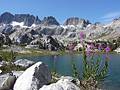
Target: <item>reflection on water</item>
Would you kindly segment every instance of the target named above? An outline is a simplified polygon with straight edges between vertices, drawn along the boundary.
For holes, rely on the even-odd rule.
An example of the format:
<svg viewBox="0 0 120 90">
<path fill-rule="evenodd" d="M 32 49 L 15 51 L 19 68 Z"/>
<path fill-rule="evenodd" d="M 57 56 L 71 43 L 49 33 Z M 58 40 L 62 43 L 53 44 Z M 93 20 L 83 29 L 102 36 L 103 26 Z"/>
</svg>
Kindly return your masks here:
<svg viewBox="0 0 120 90">
<path fill-rule="evenodd" d="M 74 60 L 74 62 L 79 69 L 80 74 L 82 71 L 82 56 L 78 54 L 77 55 L 73 55 L 69 54 L 71 55 L 53 56 L 55 55 L 49 56 L 45 56 L 29 57 L 17 57 L 20 58 L 25 58 L 35 61 L 35 62 L 40 61 L 41 61 L 48 65 L 51 71 L 54 71 L 62 75 L 72 75 L 72 71 L 71 64 Z M 120 55 L 118 54 L 112 54 L 110 55 L 109 70 L 109 74 L 104 83 L 104 87 L 108 89 L 106 90 L 120 90 Z M 101 55 L 103 56 L 104 59 L 105 57 L 105 55 Z"/>
</svg>

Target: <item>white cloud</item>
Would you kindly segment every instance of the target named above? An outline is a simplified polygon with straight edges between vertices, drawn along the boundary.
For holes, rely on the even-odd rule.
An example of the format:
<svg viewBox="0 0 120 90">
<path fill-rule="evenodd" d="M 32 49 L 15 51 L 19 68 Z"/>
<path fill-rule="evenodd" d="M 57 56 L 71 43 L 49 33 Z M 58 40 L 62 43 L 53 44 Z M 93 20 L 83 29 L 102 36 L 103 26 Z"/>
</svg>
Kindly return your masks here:
<svg viewBox="0 0 120 90">
<path fill-rule="evenodd" d="M 120 17 L 120 12 L 110 12 L 112 13 L 107 13 L 107 14 L 101 17 L 100 18 L 101 21 L 104 22 L 109 22 L 116 18 Z"/>
<path fill-rule="evenodd" d="M 120 12 L 111 12 L 113 13 L 109 13 L 105 15 L 102 17 L 100 18 L 105 19 L 115 18 L 119 16 L 120 16 Z"/>
<path fill-rule="evenodd" d="M 107 23 L 113 20 L 114 19 L 116 18 L 105 18 L 107 19 L 102 19 L 100 20 L 104 23 Z"/>
</svg>

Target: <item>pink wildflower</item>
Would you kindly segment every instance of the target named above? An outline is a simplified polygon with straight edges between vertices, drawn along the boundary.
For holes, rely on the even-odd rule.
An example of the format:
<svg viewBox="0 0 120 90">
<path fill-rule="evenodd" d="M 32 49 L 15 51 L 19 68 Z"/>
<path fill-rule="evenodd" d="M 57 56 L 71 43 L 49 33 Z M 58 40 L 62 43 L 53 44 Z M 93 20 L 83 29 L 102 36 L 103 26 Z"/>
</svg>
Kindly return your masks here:
<svg viewBox="0 0 120 90">
<path fill-rule="evenodd" d="M 94 44 L 92 43 L 91 42 L 90 48 L 93 49 L 95 48 Z"/>
<path fill-rule="evenodd" d="M 80 32 L 80 38 L 81 40 L 85 38 L 85 34 L 82 32 Z"/>
<path fill-rule="evenodd" d="M 111 50 L 109 46 L 108 45 L 105 49 L 106 53 L 110 52 Z"/>
<path fill-rule="evenodd" d="M 89 57 L 92 53 L 92 51 L 89 46 L 86 50 L 87 57 L 88 55 Z"/>
</svg>

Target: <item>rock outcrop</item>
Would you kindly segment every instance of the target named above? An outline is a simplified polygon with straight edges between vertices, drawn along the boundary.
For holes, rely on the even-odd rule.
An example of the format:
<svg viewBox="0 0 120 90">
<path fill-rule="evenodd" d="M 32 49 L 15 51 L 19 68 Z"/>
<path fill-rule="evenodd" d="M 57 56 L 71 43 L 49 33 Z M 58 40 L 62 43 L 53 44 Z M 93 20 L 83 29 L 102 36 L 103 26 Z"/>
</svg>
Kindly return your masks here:
<svg viewBox="0 0 120 90">
<path fill-rule="evenodd" d="M 53 37 L 49 36 L 47 38 L 48 49 L 51 50 L 60 50 L 64 49 L 64 45 L 55 38 L 55 40 Z"/>
<path fill-rule="evenodd" d="M 25 35 L 21 35 L 19 38 L 19 44 L 29 44 L 33 39 L 32 35 L 28 34 L 23 34 Z"/>
<path fill-rule="evenodd" d="M 10 45 L 12 43 L 11 40 L 8 35 L 3 35 L 5 34 L 0 33 L 0 46 L 4 45 L 2 44 Z"/>
<path fill-rule="evenodd" d="M 17 60 L 13 63 L 17 66 L 18 66 L 27 67 L 25 68 L 29 67 L 34 64 L 34 62 L 26 59 L 20 59 L 18 60 Z"/>
<path fill-rule="evenodd" d="M 2 70 L 0 70 L 0 75 L 2 72 Z"/>
<path fill-rule="evenodd" d="M 14 32 L 13 26 L 11 25 L 5 25 L 2 30 L 1 30 L 3 34 L 8 35 L 9 35 Z"/>
<path fill-rule="evenodd" d="M 61 79 L 55 83 L 49 85 L 45 85 L 41 88 L 38 90 L 80 90 L 80 88 L 78 87 L 68 79 Z"/>
<path fill-rule="evenodd" d="M 39 44 L 35 45 L 28 45 L 24 48 L 31 49 L 39 49 Z"/>
<path fill-rule="evenodd" d="M 89 24 L 91 23 L 87 20 L 81 19 L 77 17 L 70 17 L 72 18 L 68 18 L 65 22 L 64 25 L 80 25 L 84 27 L 85 27 Z"/>
<path fill-rule="evenodd" d="M 54 25 L 59 25 L 59 24 L 56 19 L 52 16 L 47 16 L 49 17 L 44 17 L 44 18 L 41 22 L 41 24 L 45 26 Z"/>
<path fill-rule="evenodd" d="M 0 75 L 0 90 L 12 90 L 15 82 L 16 80 L 16 76 L 15 76 L 11 73 L 6 73 L 8 74 Z"/>
<path fill-rule="evenodd" d="M 1 47 L 4 42 L 5 34 L 4 36 L 1 32 L 0 35 L 0 45 Z"/>
<path fill-rule="evenodd" d="M 16 77 L 14 76 L 11 76 L 7 77 L 5 81 L 3 83 L 0 89 L 1 90 L 9 90 L 13 89 L 14 84 L 16 80 Z"/>
<path fill-rule="evenodd" d="M 37 62 L 37 63 L 27 69 L 17 80 L 14 86 L 14 90 L 39 90 L 39 88 L 40 88 L 44 85 L 49 83 L 51 80 L 51 75 L 49 71 L 47 66 L 43 63 L 41 62 Z"/>
</svg>

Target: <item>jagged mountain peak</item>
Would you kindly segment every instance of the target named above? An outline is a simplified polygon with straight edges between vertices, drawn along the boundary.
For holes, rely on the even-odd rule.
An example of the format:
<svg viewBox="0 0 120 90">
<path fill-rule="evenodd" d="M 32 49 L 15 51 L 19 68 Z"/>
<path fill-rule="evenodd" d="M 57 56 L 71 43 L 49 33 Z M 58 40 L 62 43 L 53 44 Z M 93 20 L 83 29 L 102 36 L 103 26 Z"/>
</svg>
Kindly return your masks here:
<svg viewBox="0 0 120 90">
<path fill-rule="evenodd" d="M 14 15 L 8 12 L 4 12 L 6 13 L 1 14 L 0 19 L 0 23 L 4 23 L 7 24 L 11 23 L 14 19 Z"/>
<path fill-rule="evenodd" d="M 81 25 L 85 27 L 89 24 L 91 23 L 87 20 L 77 17 L 71 17 L 69 18 L 65 21 L 64 25 Z"/>
<path fill-rule="evenodd" d="M 11 13 L 6 11 L 7 12 L 2 13 L 1 16 L 4 15 L 14 15 L 12 14 Z"/>
<path fill-rule="evenodd" d="M 44 18 L 41 23 L 42 24 L 46 26 L 53 25 L 60 25 L 58 21 L 57 21 L 55 17 L 51 16 L 47 16 L 49 17 L 44 17 Z"/>
<path fill-rule="evenodd" d="M 41 21 L 38 17 L 38 16 L 35 17 L 34 15 L 26 14 L 16 14 L 14 15 L 8 12 L 4 12 L 6 13 L 1 14 L 0 19 L 0 23 L 9 24 L 13 22 L 18 22 L 19 23 L 23 22 L 25 26 L 31 26 L 33 24 L 40 24 L 41 22 Z"/>
</svg>

